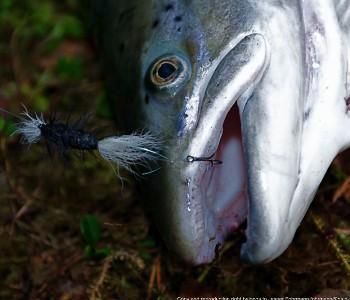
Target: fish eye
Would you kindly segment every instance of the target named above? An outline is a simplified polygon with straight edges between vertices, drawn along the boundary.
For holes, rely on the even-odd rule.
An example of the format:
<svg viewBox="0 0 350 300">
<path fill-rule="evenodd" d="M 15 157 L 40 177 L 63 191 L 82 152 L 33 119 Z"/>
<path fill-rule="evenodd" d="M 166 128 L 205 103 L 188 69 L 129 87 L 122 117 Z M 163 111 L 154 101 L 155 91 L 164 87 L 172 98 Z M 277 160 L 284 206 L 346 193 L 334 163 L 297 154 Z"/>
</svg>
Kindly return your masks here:
<svg viewBox="0 0 350 300">
<path fill-rule="evenodd" d="M 148 83 L 152 89 L 169 92 L 176 93 L 190 77 L 190 67 L 188 62 L 183 58 L 176 55 L 165 55 L 155 60 L 152 64 L 148 72 Z"/>
</svg>

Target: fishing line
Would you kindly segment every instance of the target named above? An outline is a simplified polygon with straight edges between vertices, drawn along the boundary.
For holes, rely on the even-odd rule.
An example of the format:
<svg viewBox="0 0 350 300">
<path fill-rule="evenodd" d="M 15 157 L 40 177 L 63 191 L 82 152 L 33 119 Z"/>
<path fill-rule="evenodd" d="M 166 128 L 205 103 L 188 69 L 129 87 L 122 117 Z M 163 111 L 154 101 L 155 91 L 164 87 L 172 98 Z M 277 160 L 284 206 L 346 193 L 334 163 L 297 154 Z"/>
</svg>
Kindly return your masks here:
<svg viewBox="0 0 350 300">
<path fill-rule="evenodd" d="M 96 136 L 83 129 L 86 119 L 82 118 L 71 124 L 67 121 L 64 123 L 53 117 L 46 121 L 43 114 L 31 114 L 23 104 L 24 110 L 20 115 L 13 114 L 1 108 L 0 111 L 4 112 L 14 117 L 19 120 L 16 124 L 16 129 L 13 134 L 17 134 L 21 136 L 21 143 L 26 144 L 33 144 L 43 140 L 46 145 L 50 154 L 53 148 L 58 152 L 63 159 L 68 159 L 67 155 L 70 150 L 91 151 L 97 151 L 103 159 L 111 163 L 124 168 L 130 172 L 136 174 L 135 167 L 139 167 L 150 168 L 150 162 L 157 160 L 168 160 L 165 156 L 159 153 L 162 145 L 160 139 L 148 132 L 138 132 L 128 135 L 114 136 L 108 137 L 98 140 Z M 141 175 L 148 174 L 147 172 Z"/>
</svg>

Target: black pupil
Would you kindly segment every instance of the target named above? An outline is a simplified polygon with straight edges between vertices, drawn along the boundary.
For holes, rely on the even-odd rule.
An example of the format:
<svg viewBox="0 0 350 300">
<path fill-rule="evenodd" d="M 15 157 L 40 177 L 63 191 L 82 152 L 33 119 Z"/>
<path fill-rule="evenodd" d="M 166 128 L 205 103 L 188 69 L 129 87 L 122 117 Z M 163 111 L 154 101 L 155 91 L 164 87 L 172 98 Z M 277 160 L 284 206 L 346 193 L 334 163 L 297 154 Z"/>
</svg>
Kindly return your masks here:
<svg viewBox="0 0 350 300">
<path fill-rule="evenodd" d="M 176 70 L 175 66 L 169 63 L 164 63 L 159 67 L 158 72 L 158 76 L 162 78 L 162 79 L 166 79 L 172 75 Z"/>
</svg>

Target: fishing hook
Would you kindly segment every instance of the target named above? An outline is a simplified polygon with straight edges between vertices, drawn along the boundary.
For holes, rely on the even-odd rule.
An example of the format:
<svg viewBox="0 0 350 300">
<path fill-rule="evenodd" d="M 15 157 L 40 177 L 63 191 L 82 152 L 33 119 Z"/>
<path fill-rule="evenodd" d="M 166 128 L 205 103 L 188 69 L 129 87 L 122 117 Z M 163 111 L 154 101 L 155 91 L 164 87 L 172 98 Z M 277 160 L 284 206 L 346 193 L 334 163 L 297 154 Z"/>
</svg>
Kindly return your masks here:
<svg viewBox="0 0 350 300">
<path fill-rule="evenodd" d="M 223 163 L 221 160 L 213 159 L 212 158 L 214 157 L 215 153 L 208 157 L 196 157 L 189 155 L 186 157 L 186 161 L 190 163 L 197 162 L 210 162 L 212 166 L 217 165 L 219 165 Z"/>
</svg>

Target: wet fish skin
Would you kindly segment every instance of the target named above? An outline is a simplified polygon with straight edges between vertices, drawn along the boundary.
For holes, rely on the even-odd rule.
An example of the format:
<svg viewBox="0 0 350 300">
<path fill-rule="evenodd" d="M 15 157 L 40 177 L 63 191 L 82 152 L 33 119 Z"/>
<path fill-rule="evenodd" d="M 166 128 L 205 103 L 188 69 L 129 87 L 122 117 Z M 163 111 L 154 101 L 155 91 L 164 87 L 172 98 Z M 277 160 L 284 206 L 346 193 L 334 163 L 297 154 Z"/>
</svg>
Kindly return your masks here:
<svg viewBox="0 0 350 300">
<path fill-rule="evenodd" d="M 165 154 L 169 159 L 158 173 L 152 174 L 144 186 L 150 196 L 147 205 L 168 247 L 189 262 L 196 264 L 208 262 L 214 258 L 217 247 L 238 224 L 248 208 L 247 242 L 242 248 L 242 258 L 253 263 L 268 262 L 282 253 L 290 243 L 298 226 L 311 202 L 319 184 L 334 156 L 349 145 L 350 137 L 343 131 L 349 123 L 344 99 L 347 95 L 346 85 L 349 21 L 349 0 L 299 1 L 265 1 L 186 0 L 182 1 L 118 1 L 106 0 L 99 4 L 100 41 L 111 102 L 115 104 L 119 122 L 126 130 L 142 127 L 160 135 L 165 142 Z M 232 189 L 224 188 L 219 196 L 210 188 L 203 190 L 203 182 L 210 186 L 206 179 L 208 172 L 206 163 L 190 164 L 185 160 L 188 155 L 208 157 L 216 151 L 223 132 L 222 128 L 227 114 L 237 100 L 240 111 L 244 156 L 236 146 L 233 154 L 237 157 L 232 165 L 224 162 L 223 166 L 232 169 Z M 168 90 L 150 89 L 149 74 L 156 61 L 167 55 L 175 56 L 184 62 L 186 79 Z M 324 90 L 328 85 L 326 77 L 333 73 L 335 80 L 328 92 Z M 239 216 L 224 215 L 234 204 Z M 224 199 L 226 193 L 237 199 L 236 203 L 230 204 Z M 249 208 L 241 204 L 243 198 L 249 199 Z M 327 132 L 328 139 L 321 134 L 320 128 Z M 328 122 L 323 122 L 325 115 L 332 116 Z M 320 59 L 317 66 L 313 61 L 315 57 Z M 332 147 L 323 147 L 327 140 Z M 317 145 L 317 152 L 312 150 Z"/>
</svg>

